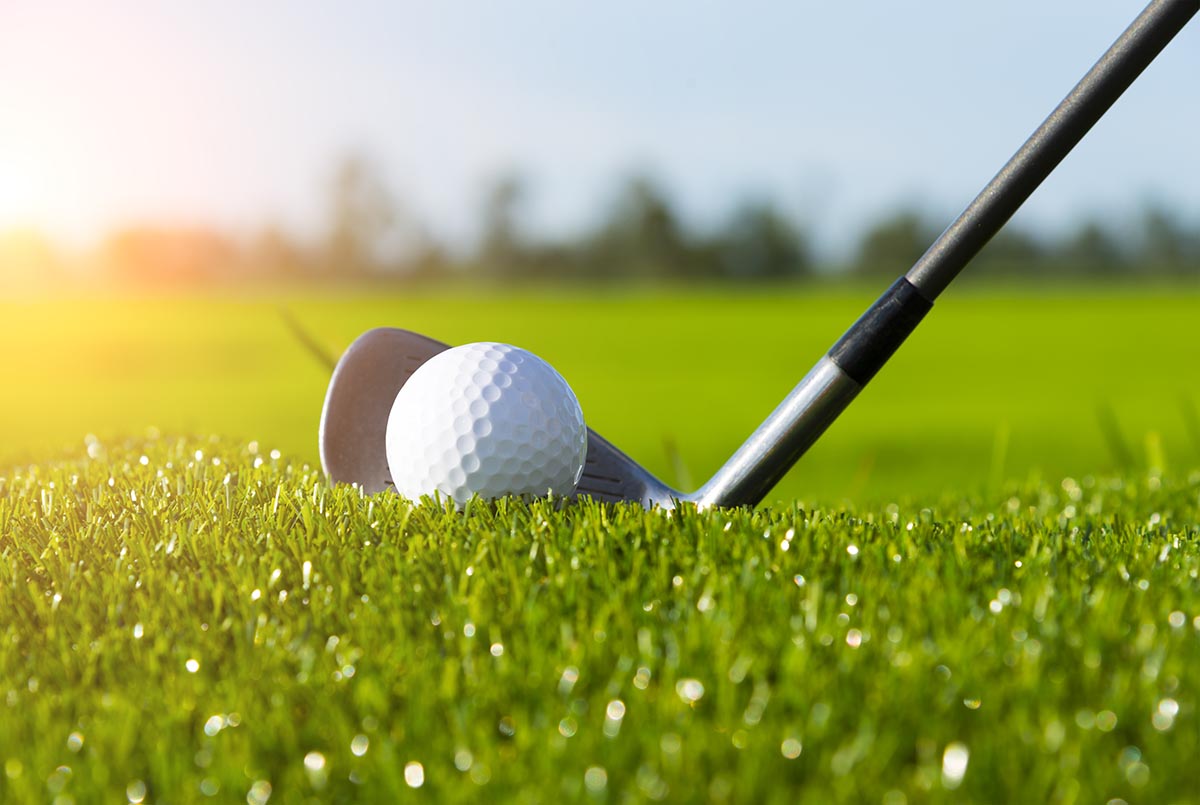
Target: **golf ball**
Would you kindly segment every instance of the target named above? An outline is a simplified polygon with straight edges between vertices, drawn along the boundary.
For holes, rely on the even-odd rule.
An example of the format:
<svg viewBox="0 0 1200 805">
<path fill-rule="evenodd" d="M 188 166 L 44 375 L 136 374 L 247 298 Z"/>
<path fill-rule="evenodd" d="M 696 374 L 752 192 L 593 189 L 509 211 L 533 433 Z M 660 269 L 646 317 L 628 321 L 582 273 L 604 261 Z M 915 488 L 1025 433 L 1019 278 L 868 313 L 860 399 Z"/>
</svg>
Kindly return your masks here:
<svg viewBox="0 0 1200 805">
<path fill-rule="evenodd" d="M 566 495 L 573 493 L 581 475 L 587 451 L 587 432 L 578 400 L 563 377 L 546 362 L 527 351 L 504 343 L 480 342 L 448 349 L 422 364 L 403 385 L 392 406 L 386 428 L 386 459 L 396 491 L 410 500 L 437 493 L 461 505 L 471 497 Z"/>
</svg>

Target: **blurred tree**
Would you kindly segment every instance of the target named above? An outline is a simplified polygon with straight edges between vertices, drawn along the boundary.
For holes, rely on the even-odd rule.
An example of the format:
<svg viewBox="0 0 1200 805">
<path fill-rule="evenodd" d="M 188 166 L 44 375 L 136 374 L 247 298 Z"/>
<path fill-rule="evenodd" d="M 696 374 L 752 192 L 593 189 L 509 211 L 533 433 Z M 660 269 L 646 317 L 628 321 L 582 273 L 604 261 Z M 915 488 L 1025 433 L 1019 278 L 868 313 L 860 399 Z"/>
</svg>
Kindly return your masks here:
<svg viewBox="0 0 1200 805">
<path fill-rule="evenodd" d="M 526 196 L 526 184 L 515 174 L 507 174 L 495 181 L 486 193 L 483 210 L 483 234 L 479 254 L 479 261 L 484 271 L 501 276 L 514 277 L 528 272 L 528 246 L 519 226 L 520 208 Z"/>
<path fill-rule="evenodd" d="M 405 262 L 405 277 L 417 280 L 433 280 L 446 277 L 454 268 L 453 260 L 433 235 L 422 228 L 416 236 L 415 241 Z"/>
<path fill-rule="evenodd" d="M 902 209 L 870 225 L 862 237 L 854 267 L 855 273 L 866 275 L 898 276 L 919 259 L 937 235 L 919 213 L 911 209 Z"/>
<path fill-rule="evenodd" d="M 1143 212 L 1141 223 L 1141 239 L 1142 255 L 1139 261 L 1151 270 L 1160 270 L 1175 273 L 1196 268 L 1200 261 L 1200 230 L 1189 230 L 1172 211 L 1158 204 L 1150 204 Z"/>
<path fill-rule="evenodd" d="M 249 265 L 249 273 L 268 278 L 285 280 L 301 278 L 312 273 L 311 257 L 303 246 L 293 239 L 286 230 L 276 224 L 267 224 L 252 239 L 248 248 L 247 260 Z"/>
<path fill-rule="evenodd" d="M 656 278 L 687 276 L 694 254 L 690 254 L 690 245 L 667 194 L 656 181 L 644 174 L 636 174 L 629 178 L 620 192 L 608 218 L 597 233 L 582 247 L 581 264 L 587 274 L 600 277 L 616 276 Z"/>
<path fill-rule="evenodd" d="M 812 262 L 807 242 L 798 229 L 767 200 L 753 200 L 743 204 L 735 210 L 728 224 L 717 240 L 721 275 L 731 278 L 746 279 L 778 279 L 804 276 L 811 272 Z"/>
<path fill-rule="evenodd" d="M 387 262 L 385 251 L 388 239 L 394 233 L 399 218 L 397 202 L 381 179 L 379 169 L 362 155 L 350 155 L 343 159 L 336 168 L 330 190 L 329 228 L 325 252 L 327 271 L 336 276 L 367 276 L 379 272 Z"/>
<path fill-rule="evenodd" d="M 1010 223 L 1003 228 L 993 239 L 986 244 L 974 260 L 979 263 L 986 264 L 988 268 L 978 273 L 993 276 L 1004 274 L 1027 274 L 1038 270 L 1047 255 L 1047 250 L 1034 235 Z"/>
<path fill-rule="evenodd" d="M 119 281 L 151 286 L 194 284 L 233 277 L 240 260 L 240 251 L 236 243 L 223 233 L 205 229 L 178 229 L 147 227 L 139 227 L 117 231 L 104 244 L 102 260 L 110 277 Z"/>
<path fill-rule="evenodd" d="M 1057 257 L 1067 265 L 1068 269 L 1093 275 L 1109 275 L 1119 273 L 1128 266 L 1119 238 L 1099 219 L 1089 218 L 1080 223 L 1073 233 L 1069 235 L 1057 251 Z"/>
</svg>

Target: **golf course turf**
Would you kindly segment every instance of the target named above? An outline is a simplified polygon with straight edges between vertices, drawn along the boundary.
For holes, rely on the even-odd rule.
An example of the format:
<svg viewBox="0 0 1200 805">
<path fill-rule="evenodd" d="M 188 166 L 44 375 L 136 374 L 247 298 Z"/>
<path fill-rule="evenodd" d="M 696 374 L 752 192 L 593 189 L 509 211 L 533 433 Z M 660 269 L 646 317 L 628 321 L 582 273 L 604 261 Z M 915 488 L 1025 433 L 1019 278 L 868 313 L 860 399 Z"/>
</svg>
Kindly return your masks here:
<svg viewBox="0 0 1200 805">
<path fill-rule="evenodd" d="M 1013 289 L 968 285 L 950 292 L 881 374 L 758 510 L 646 512 L 635 507 L 504 502 L 457 511 L 329 486 L 316 464 L 316 427 L 329 370 L 298 344 L 279 313 L 282 306 L 333 356 L 369 326 L 404 326 L 455 343 L 498 339 L 531 349 L 556 366 L 576 389 L 588 423 L 669 483 L 691 489 L 712 473 L 881 289 L 873 287 L 597 291 L 547 289 L 272 295 L 51 298 L 0 302 L 0 342 L 7 343 L 0 421 L 0 802 L 594 801 L 1195 802 L 1200 673 L 1200 422 L 1195 290 L 1187 286 Z"/>
<path fill-rule="evenodd" d="M 220 434 L 316 464 L 318 420 L 330 371 L 298 344 L 279 311 L 286 308 L 333 357 L 371 326 L 405 327 L 453 344 L 492 340 L 527 348 L 559 369 L 578 395 L 587 424 L 675 489 L 694 490 L 718 468 L 886 286 L 882 284 L 667 289 L 539 288 L 316 293 L 76 298 L 0 301 L 0 344 L 10 345 L 0 368 L 0 469 L 79 452 L 86 434 L 117 441 L 156 425 L 164 434 Z M 1185 470 L 1200 466 L 1200 347 L 1194 331 L 1200 297 L 1194 284 L 1039 287 L 1035 290 L 968 283 L 947 292 L 904 346 L 766 501 L 887 503 L 902 497 L 997 491 L 1006 480 L 1126 473 L 1153 467 Z"/>
<path fill-rule="evenodd" d="M 0 478 L 0 610 L 6 613 L 0 638 L 0 799 L 7 801 L 329 801 L 466 800 L 986 802 L 1195 802 L 1195 759 L 1200 750 L 1200 477 L 1142 472 L 1004 487 L 989 497 L 946 495 L 879 505 L 664 512 L 589 503 L 474 503 L 464 512 L 328 485 L 316 468 L 249 443 L 161 437 L 113 444 L 92 440 L 78 455 L 14 469 Z"/>
</svg>

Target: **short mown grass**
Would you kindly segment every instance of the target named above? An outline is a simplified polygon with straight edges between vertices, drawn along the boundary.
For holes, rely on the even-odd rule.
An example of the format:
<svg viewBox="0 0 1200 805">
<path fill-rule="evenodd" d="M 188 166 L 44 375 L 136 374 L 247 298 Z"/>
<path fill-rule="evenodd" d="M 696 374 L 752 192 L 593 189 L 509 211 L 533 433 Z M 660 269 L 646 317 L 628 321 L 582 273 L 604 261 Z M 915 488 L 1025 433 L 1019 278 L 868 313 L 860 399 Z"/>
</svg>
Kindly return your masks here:
<svg viewBox="0 0 1200 805">
<path fill-rule="evenodd" d="M 318 470 L 238 443 L 158 439 L 114 445 L 92 444 L 88 456 L 13 470 L 0 480 L 0 796 L 3 802 L 368 801 L 676 801 L 1019 802 L 1197 802 L 1195 759 L 1200 755 L 1200 477 L 1145 476 L 1010 487 L 994 500 L 949 497 L 860 509 L 780 506 L 759 510 L 644 511 L 635 506 L 502 502 L 454 510 L 328 485 Z"/>
<path fill-rule="evenodd" d="M 490 340 L 513 343 L 545 358 L 563 374 L 578 395 L 588 424 L 665 482 L 679 489 L 696 489 L 718 469 L 885 287 L 884 282 L 856 286 L 631 288 L 472 288 L 380 292 L 362 288 L 234 295 L 0 300 L 0 344 L 7 344 L 0 373 L 0 468 L 79 449 L 88 433 L 110 442 L 155 426 L 168 433 L 214 433 L 279 449 L 300 460 L 317 463 L 317 425 L 331 372 L 298 342 L 287 322 L 300 322 L 331 356 L 337 356 L 363 331 L 376 326 L 406 327 L 453 344 Z M 1080 476 L 1200 467 L 1200 339 L 1200 286 L 1151 287 L 1141 284 L 1080 287 L 964 286 L 950 289 L 898 353 L 769 497 L 771 503 L 814 500 L 883 503 L 902 495 L 938 495 L 944 490 L 999 495 L 1005 478 Z"/>
</svg>

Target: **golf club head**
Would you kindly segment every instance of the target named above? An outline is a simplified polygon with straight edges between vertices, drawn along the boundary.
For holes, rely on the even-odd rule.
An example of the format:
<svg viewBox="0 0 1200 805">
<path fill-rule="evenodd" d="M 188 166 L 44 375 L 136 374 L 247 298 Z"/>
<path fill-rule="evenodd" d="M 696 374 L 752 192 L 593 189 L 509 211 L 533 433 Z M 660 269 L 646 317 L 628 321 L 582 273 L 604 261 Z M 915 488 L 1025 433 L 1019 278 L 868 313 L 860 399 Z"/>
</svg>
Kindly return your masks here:
<svg viewBox="0 0 1200 805">
<path fill-rule="evenodd" d="M 367 493 L 377 493 L 393 487 L 386 454 L 386 426 L 394 399 L 413 372 L 429 359 L 450 347 L 446 344 L 410 331 L 394 328 L 374 328 L 357 337 L 335 366 L 324 402 L 319 431 L 319 449 L 323 469 L 333 482 L 358 484 Z M 589 427 L 587 456 L 576 494 L 604 501 L 636 501 L 646 506 L 669 505 L 683 496 L 666 486 Z"/>
</svg>

